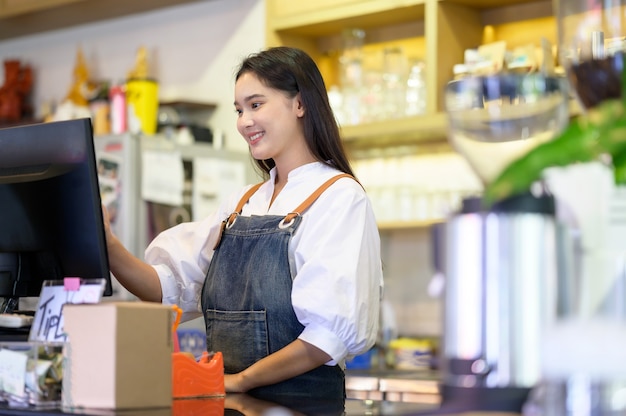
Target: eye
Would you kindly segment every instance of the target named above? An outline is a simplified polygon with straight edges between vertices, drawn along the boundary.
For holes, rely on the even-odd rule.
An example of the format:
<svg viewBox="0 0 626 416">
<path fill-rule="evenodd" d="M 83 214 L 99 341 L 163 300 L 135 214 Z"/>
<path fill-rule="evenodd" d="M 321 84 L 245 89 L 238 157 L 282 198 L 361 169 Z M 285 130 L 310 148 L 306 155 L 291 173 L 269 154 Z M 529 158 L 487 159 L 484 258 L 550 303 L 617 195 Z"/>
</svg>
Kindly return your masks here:
<svg viewBox="0 0 626 416">
<path fill-rule="evenodd" d="M 241 109 L 237 108 L 234 109 L 236 110 L 234 110 L 237 115 L 240 116 L 242 115 L 243 111 Z"/>
<path fill-rule="evenodd" d="M 261 105 L 261 103 L 259 102 L 255 102 L 251 103 L 251 109 L 256 109 L 260 107 Z"/>
</svg>

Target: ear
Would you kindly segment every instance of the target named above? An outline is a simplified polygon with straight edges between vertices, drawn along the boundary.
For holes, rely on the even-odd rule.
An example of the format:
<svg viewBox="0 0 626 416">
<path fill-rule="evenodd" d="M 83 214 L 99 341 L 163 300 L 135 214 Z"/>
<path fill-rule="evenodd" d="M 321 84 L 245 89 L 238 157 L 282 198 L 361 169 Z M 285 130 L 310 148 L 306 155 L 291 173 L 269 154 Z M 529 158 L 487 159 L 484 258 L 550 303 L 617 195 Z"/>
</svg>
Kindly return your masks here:
<svg viewBox="0 0 626 416">
<path fill-rule="evenodd" d="M 302 118 L 304 116 L 305 112 L 305 108 L 303 102 L 302 102 L 300 93 L 298 93 L 294 98 L 294 102 L 296 115 L 298 118 Z"/>
</svg>

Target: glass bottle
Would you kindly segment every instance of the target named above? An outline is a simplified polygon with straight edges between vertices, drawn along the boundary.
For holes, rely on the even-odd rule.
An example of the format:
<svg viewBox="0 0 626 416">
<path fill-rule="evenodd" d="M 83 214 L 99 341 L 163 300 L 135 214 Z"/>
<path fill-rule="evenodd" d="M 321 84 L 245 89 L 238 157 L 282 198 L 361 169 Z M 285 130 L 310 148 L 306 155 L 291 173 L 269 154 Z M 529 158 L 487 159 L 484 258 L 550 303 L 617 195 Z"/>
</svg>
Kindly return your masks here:
<svg viewBox="0 0 626 416">
<path fill-rule="evenodd" d="M 421 60 L 414 60 L 411 64 L 407 80 L 406 93 L 406 99 L 405 112 L 406 116 L 411 116 L 424 114 L 426 110 L 426 92 L 425 65 Z"/>
<path fill-rule="evenodd" d="M 365 37 L 365 32 L 360 29 L 353 28 L 342 31 L 342 52 L 339 59 L 340 69 L 340 80 L 343 99 L 343 109 L 342 113 L 346 124 L 358 124 L 361 120 L 361 97 L 363 93 L 363 51 L 362 49 Z"/>
<path fill-rule="evenodd" d="M 403 117 L 405 113 L 406 95 L 407 67 L 407 59 L 402 49 L 397 47 L 383 49 L 384 59 L 383 79 L 384 85 L 384 113 L 387 118 L 396 118 Z"/>
</svg>

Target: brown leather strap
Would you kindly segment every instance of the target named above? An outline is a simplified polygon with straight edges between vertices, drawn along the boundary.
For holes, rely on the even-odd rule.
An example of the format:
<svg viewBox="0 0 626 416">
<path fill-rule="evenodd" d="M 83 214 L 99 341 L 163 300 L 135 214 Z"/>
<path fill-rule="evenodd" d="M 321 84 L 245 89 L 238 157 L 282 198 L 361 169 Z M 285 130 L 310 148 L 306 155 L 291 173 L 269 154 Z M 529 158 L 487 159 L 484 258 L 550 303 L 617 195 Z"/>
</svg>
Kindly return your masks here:
<svg viewBox="0 0 626 416">
<path fill-rule="evenodd" d="M 252 195 L 262 186 L 264 182 L 262 182 L 254 185 L 244 194 L 238 203 L 234 211 L 230 214 L 228 218 L 221 222 L 220 231 L 215 245 L 214 250 L 219 246 L 225 228 L 228 226 L 230 227 L 234 222 L 236 218 L 241 212 L 244 206 Z"/>
<path fill-rule="evenodd" d="M 284 220 L 284 223 L 289 223 L 292 219 L 301 214 L 329 187 L 339 179 L 346 177 L 356 180 L 352 175 L 345 173 L 334 176 L 324 183 L 317 189 L 293 211 L 287 214 Z M 243 195 L 232 214 L 228 218 L 227 223 L 230 224 L 235 220 L 236 216 L 240 214 L 244 206 L 252 195 L 262 186 L 264 181 L 253 186 Z"/>
<path fill-rule="evenodd" d="M 280 224 L 288 224 L 296 217 L 300 215 L 330 186 L 340 178 L 347 177 L 356 180 L 353 176 L 345 173 L 334 176 L 326 181 L 292 212 L 286 215 Z M 230 226 L 241 212 L 244 206 L 252 195 L 262 186 L 264 182 L 262 182 L 252 186 L 242 197 L 236 207 L 234 212 L 225 220 L 222 222 L 219 236 L 215 245 L 214 250 L 218 247 L 221 241 L 221 237 L 226 226 Z"/>
<path fill-rule="evenodd" d="M 297 216 L 302 214 L 325 190 L 338 180 L 344 177 L 351 178 L 355 180 L 353 176 L 346 173 L 344 173 L 335 176 L 326 181 L 292 212 L 291 212 L 284 218 L 283 222 L 287 224 Z"/>
<path fill-rule="evenodd" d="M 245 205 L 253 194 L 262 186 L 264 182 L 262 182 L 254 185 L 243 195 L 236 207 L 233 213 L 232 212 L 227 221 L 230 225 L 234 221 L 235 217 L 241 213 L 244 205 Z"/>
</svg>

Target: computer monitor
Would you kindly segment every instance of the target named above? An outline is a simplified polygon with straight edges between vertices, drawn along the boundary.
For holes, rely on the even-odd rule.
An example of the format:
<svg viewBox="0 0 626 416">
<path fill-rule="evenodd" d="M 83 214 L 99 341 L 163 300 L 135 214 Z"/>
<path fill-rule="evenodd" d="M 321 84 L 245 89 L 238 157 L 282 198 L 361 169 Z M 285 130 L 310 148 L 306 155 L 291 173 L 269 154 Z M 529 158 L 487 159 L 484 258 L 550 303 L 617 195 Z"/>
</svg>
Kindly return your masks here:
<svg viewBox="0 0 626 416">
<path fill-rule="evenodd" d="M 111 296 L 112 290 L 104 230 L 91 120 L 87 118 L 74 120 L 36 124 L 0 129 L 0 297 L 3 301 L 0 312 L 10 312 L 21 297 L 38 297 L 44 281 L 75 277 L 106 280 L 104 295 Z"/>
</svg>

